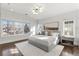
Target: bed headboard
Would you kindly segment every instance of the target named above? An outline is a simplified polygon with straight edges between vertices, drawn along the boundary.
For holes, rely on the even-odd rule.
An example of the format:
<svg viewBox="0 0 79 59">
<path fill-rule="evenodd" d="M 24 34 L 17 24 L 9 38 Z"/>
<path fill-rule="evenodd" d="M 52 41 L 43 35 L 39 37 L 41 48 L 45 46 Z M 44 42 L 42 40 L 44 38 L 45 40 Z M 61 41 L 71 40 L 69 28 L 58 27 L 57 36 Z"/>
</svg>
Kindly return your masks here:
<svg viewBox="0 0 79 59">
<path fill-rule="evenodd" d="M 48 22 L 50 23 L 46 23 L 45 22 L 44 27 L 45 32 L 48 32 L 48 35 L 51 36 L 51 34 L 57 32 L 55 33 L 59 32 L 59 22 Z"/>
</svg>

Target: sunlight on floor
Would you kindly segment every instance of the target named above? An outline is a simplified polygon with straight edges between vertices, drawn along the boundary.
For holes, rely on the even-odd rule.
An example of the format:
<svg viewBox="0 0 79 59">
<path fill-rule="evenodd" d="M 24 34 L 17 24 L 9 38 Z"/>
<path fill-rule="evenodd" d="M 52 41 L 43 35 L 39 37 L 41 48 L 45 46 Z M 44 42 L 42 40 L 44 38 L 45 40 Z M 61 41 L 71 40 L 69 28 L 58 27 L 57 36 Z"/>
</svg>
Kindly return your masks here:
<svg viewBox="0 0 79 59">
<path fill-rule="evenodd" d="M 64 51 L 63 55 L 68 56 L 73 56 L 71 53 L 65 52 Z"/>
<path fill-rule="evenodd" d="M 19 53 L 19 51 L 15 48 L 11 49 L 10 48 L 11 54 Z"/>
</svg>

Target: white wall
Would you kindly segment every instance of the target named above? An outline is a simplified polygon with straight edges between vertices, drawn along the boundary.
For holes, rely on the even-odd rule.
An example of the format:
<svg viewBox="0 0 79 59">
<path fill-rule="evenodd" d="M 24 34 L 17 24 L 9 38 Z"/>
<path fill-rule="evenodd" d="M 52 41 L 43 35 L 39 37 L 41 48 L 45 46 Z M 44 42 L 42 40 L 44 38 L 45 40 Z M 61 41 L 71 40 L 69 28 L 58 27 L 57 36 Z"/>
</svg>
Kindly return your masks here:
<svg viewBox="0 0 79 59">
<path fill-rule="evenodd" d="M 0 20 L 1 18 L 1 3 L 0 5 Z M 1 24 L 0 26 L 0 35 L 1 33 Z M 1 38 L 1 34 L 0 36 Z M 0 21 L 0 23 L 1 23 L 1 22 Z"/>
<path fill-rule="evenodd" d="M 62 35 L 63 29 L 63 22 L 65 19 L 70 20 L 75 20 L 76 23 L 75 26 L 76 24 L 75 29 L 75 34 L 76 38 L 77 38 L 78 38 L 78 39 L 74 39 L 76 40 L 74 41 L 79 41 L 79 17 L 79 10 L 75 10 L 77 11 L 74 11 L 66 13 L 60 15 L 54 16 L 56 17 L 51 17 L 41 20 L 39 20 L 39 23 L 46 24 L 44 23 L 53 22 L 57 22 L 55 21 L 59 22 L 59 30 Z"/>
<path fill-rule="evenodd" d="M 22 22 L 30 23 L 31 28 L 32 27 L 35 26 L 36 21 L 32 18 L 29 16 L 27 16 L 17 13 L 7 10 L 6 10 L 2 8 L 0 9 L 1 11 L 0 16 L 1 14 L 0 19 L 1 21 L 1 19 L 5 19 L 12 20 Z M 26 40 L 29 35 L 30 34 L 24 34 L 22 35 L 16 35 L 5 37 L 1 37 L 0 40 L 0 44 L 12 42 L 25 39 L 26 37 Z M 31 34 L 32 34 L 32 33 L 31 32 Z"/>
</svg>

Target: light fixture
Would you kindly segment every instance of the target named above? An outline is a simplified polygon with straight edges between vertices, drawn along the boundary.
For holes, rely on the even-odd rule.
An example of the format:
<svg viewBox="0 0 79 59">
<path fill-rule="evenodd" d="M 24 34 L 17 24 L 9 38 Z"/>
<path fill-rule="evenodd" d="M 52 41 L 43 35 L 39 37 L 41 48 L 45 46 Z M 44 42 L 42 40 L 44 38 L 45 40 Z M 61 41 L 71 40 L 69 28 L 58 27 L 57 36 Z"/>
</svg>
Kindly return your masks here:
<svg viewBox="0 0 79 59">
<path fill-rule="evenodd" d="M 34 14 L 38 14 L 42 12 L 44 8 L 42 5 L 37 4 L 36 6 L 35 4 L 32 10 L 33 15 Z"/>
<path fill-rule="evenodd" d="M 10 50 L 11 54 L 19 53 L 19 51 L 15 48 L 11 49 Z"/>
</svg>

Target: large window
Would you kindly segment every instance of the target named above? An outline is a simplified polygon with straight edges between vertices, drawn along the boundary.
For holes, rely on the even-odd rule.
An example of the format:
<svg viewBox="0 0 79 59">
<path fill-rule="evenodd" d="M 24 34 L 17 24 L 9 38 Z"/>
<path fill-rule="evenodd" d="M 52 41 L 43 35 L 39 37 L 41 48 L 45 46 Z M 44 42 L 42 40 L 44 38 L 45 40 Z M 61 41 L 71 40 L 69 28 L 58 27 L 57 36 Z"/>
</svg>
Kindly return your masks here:
<svg viewBox="0 0 79 59">
<path fill-rule="evenodd" d="M 8 32 L 7 34 L 7 20 L 1 20 L 1 36 L 7 36 Z"/>
<path fill-rule="evenodd" d="M 75 21 L 73 20 L 64 20 L 63 25 L 63 36 L 70 37 L 75 37 Z"/>
<path fill-rule="evenodd" d="M 29 28 L 29 26 L 27 25 L 30 25 L 23 22 L 20 22 L 7 20 L 1 20 L 1 25 L 0 23 L 1 27 L 1 36 L 6 36 L 19 34 L 24 34 L 30 31 Z"/>
<path fill-rule="evenodd" d="M 15 22 L 14 25 L 15 27 L 14 28 L 15 34 L 23 34 L 24 33 L 24 29 L 25 23 L 17 22 Z"/>
</svg>

